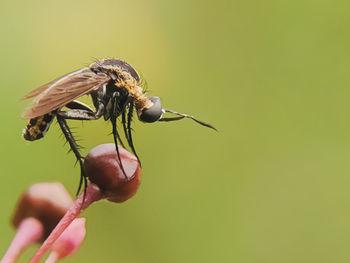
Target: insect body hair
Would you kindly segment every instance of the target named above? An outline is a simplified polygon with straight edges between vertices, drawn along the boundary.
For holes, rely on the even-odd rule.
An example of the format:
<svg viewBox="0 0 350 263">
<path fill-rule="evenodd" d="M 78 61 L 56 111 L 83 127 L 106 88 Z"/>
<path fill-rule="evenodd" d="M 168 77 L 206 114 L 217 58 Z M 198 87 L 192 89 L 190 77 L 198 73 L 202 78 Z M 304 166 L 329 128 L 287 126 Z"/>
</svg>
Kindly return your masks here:
<svg viewBox="0 0 350 263">
<path fill-rule="evenodd" d="M 131 76 L 131 74 L 125 71 L 122 71 L 118 69 L 114 69 L 114 71 L 116 71 L 118 77 L 116 80 L 115 85 L 116 87 L 125 89 L 133 98 L 135 107 L 138 113 L 143 111 L 143 109 L 148 108 L 152 105 L 152 103 L 149 99 L 143 88 L 141 87 L 141 83 Z"/>
</svg>

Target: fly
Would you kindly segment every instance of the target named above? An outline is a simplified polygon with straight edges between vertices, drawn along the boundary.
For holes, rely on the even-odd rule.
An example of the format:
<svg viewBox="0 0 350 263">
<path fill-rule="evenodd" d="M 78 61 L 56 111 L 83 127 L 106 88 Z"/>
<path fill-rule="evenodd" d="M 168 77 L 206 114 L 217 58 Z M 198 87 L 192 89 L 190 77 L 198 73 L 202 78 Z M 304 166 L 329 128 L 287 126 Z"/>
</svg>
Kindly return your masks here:
<svg viewBox="0 0 350 263">
<path fill-rule="evenodd" d="M 125 177 L 126 175 L 120 157 L 118 149 L 118 141 L 123 145 L 117 129 L 117 118 L 121 117 L 121 121 L 123 128 L 125 137 L 130 148 L 139 161 L 133 143 L 131 129 L 131 124 L 134 111 L 136 111 L 139 120 L 143 122 L 150 123 L 158 121 L 175 121 L 185 118 L 189 118 L 202 125 L 216 130 L 213 126 L 198 120 L 192 116 L 163 108 L 158 97 L 148 97 L 141 86 L 140 76 L 132 66 L 121 60 L 110 58 L 93 62 L 91 65 L 67 74 L 48 83 L 28 93 L 23 99 L 35 98 L 28 109 L 23 112 L 22 117 L 30 119 L 23 133 L 24 139 L 32 141 L 42 138 L 48 130 L 53 119 L 56 118 L 64 135 L 77 159 L 80 165 L 81 173 L 81 177 L 78 190 L 78 194 L 83 183 L 86 190 L 87 179 L 83 164 L 84 157 L 80 154 L 78 145 L 71 132 L 66 120 L 96 120 L 102 117 L 106 120 L 111 120 L 113 136 L 120 165 Z M 76 100 L 83 95 L 90 95 L 94 106 L 95 110 L 92 109 L 87 105 Z M 171 113 L 178 116 L 170 117 L 163 117 L 163 113 Z M 65 106 L 69 110 L 62 110 Z"/>
</svg>

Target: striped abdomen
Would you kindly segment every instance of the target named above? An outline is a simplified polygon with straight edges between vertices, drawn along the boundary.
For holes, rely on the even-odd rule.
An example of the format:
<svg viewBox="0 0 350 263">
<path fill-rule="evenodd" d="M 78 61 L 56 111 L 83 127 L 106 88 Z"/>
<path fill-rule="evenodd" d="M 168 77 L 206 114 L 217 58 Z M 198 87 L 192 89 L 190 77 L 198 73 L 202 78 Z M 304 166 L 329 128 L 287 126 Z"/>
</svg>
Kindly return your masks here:
<svg viewBox="0 0 350 263">
<path fill-rule="evenodd" d="M 49 128 L 55 116 L 55 114 L 51 112 L 41 116 L 30 119 L 26 127 L 23 132 L 23 135 L 24 139 L 31 141 L 37 140 L 41 138 L 45 135 Z"/>
</svg>

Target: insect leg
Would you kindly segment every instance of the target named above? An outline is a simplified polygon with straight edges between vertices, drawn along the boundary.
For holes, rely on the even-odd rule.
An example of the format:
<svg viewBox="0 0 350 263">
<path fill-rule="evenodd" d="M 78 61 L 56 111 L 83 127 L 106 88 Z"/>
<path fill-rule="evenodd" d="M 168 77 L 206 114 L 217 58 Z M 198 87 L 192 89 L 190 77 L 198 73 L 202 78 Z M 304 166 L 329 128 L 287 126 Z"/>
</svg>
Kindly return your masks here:
<svg viewBox="0 0 350 263">
<path fill-rule="evenodd" d="M 127 127 L 126 110 L 128 106 L 129 108 L 129 113 L 127 114 L 130 114 L 130 107 L 131 109 L 131 113 L 133 110 L 133 98 L 132 96 L 128 96 L 125 102 L 123 108 L 122 106 L 122 111 L 121 116 L 122 114 L 122 119 L 121 121 L 123 126 L 124 134 L 127 140 L 128 144 L 131 149 L 133 153 L 137 158 L 139 163 L 140 163 L 139 159 L 137 155 L 132 141 L 131 134 L 131 129 L 128 130 Z M 128 119 L 129 125 L 130 127 L 131 120 Z"/>
<path fill-rule="evenodd" d="M 134 105 L 131 103 L 129 107 L 127 122 L 128 139 L 128 143 L 133 153 L 136 157 L 141 167 L 141 163 L 139 158 L 135 150 L 133 143 L 132 137 L 132 133 L 131 124 L 133 115 Z"/>
<path fill-rule="evenodd" d="M 80 109 L 92 112 L 94 111 L 87 105 L 79 101 L 75 100 L 73 101 L 68 103 L 65 107 L 69 108 L 70 109 Z"/>
<path fill-rule="evenodd" d="M 126 111 L 123 111 L 122 114 L 122 123 L 125 136 L 127 140 L 129 146 L 133 153 L 137 158 L 139 163 L 140 163 L 140 160 L 139 160 L 135 150 L 134 146 L 132 142 L 132 139 L 130 139 L 131 134 L 132 133 L 128 132 L 127 127 L 126 115 Z"/>
<path fill-rule="evenodd" d="M 112 105 L 111 118 L 110 118 L 112 125 L 112 131 L 115 144 L 116 148 L 117 155 L 119 163 L 120 163 L 120 167 L 124 174 L 125 178 L 127 178 L 127 176 L 121 160 L 118 145 L 118 138 L 121 142 L 117 129 L 117 117 L 125 111 L 126 103 L 125 105 L 124 103 L 122 108 L 119 104 L 120 97 L 120 93 L 118 92 L 114 92 L 111 99 Z"/>
<path fill-rule="evenodd" d="M 118 133 L 117 131 L 117 127 L 116 118 L 112 117 L 111 119 L 112 125 L 113 136 L 116 148 L 117 155 L 121 170 L 122 170 L 125 177 L 127 180 L 127 176 L 122 163 L 120 156 L 118 145 L 118 138 L 120 138 Z"/>
<path fill-rule="evenodd" d="M 126 126 L 126 111 L 123 111 L 121 115 L 122 115 L 122 117 L 121 124 L 122 122 L 125 137 L 127 140 L 129 147 L 130 145 L 128 132 Z"/>
<path fill-rule="evenodd" d="M 78 109 L 71 109 L 73 110 L 65 111 L 59 111 L 57 114 L 65 119 L 80 120 L 95 120 L 101 117 L 102 116 L 98 116 L 95 112 L 91 112 L 86 110 Z"/>
<path fill-rule="evenodd" d="M 120 133 L 116 133 L 117 138 L 122 147 L 125 148 L 125 146 L 119 134 Z"/>
<path fill-rule="evenodd" d="M 77 195 L 80 191 L 84 180 L 84 200 L 85 198 L 86 188 L 86 184 L 87 182 L 85 170 L 83 165 L 83 161 L 84 157 L 80 154 L 79 149 L 78 151 L 79 147 L 74 138 L 64 117 L 57 115 L 57 120 L 64 135 L 69 144 L 71 149 L 75 155 L 80 165 L 81 171 L 81 176 L 79 186 L 77 191 Z"/>
<path fill-rule="evenodd" d="M 104 111 L 105 108 L 103 103 L 98 103 L 97 107 L 96 112 L 94 112 L 86 105 L 82 103 L 77 101 L 73 101 L 66 105 L 67 107 L 71 109 L 72 110 L 64 111 L 58 111 L 60 112 L 56 113 L 65 119 L 82 120 L 94 120 L 98 119 L 103 115 Z"/>
</svg>

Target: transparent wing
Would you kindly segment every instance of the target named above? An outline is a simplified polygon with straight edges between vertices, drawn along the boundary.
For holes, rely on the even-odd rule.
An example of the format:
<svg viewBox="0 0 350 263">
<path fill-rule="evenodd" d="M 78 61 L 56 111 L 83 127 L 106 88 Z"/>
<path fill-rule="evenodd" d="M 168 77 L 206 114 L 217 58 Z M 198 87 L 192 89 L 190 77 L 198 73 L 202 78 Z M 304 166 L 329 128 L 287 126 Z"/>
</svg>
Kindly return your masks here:
<svg viewBox="0 0 350 263">
<path fill-rule="evenodd" d="M 72 73 L 68 73 L 50 82 L 35 89 L 30 92 L 23 97 L 22 96 L 22 100 L 25 100 L 34 97 L 38 96 L 40 94 L 48 88 L 57 81 Z"/>
<path fill-rule="evenodd" d="M 25 98 L 37 96 L 29 107 L 21 116 L 28 119 L 43 115 L 54 110 L 59 109 L 75 99 L 91 92 L 92 90 L 97 89 L 110 80 L 110 77 L 103 73 L 95 73 L 86 67 L 71 73 L 70 73 L 35 90 L 28 94 Z"/>
</svg>

